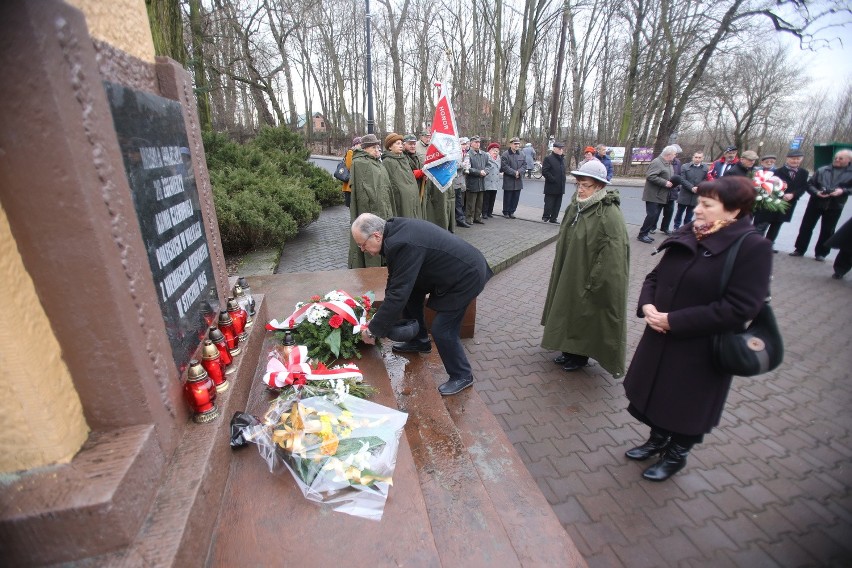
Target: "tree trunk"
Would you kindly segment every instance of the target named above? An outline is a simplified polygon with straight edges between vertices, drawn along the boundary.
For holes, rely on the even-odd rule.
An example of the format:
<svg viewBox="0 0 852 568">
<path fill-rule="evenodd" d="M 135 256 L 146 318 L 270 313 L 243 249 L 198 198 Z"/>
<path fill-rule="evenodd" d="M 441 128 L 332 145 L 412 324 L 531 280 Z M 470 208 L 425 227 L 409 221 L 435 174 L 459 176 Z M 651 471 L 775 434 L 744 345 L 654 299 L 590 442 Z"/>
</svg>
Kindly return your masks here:
<svg viewBox="0 0 852 568">
<path fill-rule="evenodd" d="M 521 37 L 518 76 L 518 82 L 515 99 L 508 126 L 508 136 L 519 136 L 522 118 L 526 110 L 526 99 L 527 79 L 529 68 L 539 36 L 539 26 L 543 11 L 547 4 L 547 0 L 527 0 L 524 6 L 523 23 L 523 32 Z"/>
<path fill-rule="evenodd" d="M 192 61 L 195 83 L 195 92 L 200 125 L 203 130 L 208 131 L 212 130 L 212 123 L 209 94 L 210 89 L 206 75 L 205 64 L 205 58 L 203 48 L 203 28 L 202 24 L 203 14 L 200 0 L 189 0 L 190 14 L 190 27 L 192 38 Z"/>
<path fill-rule="evenodd" d="M 548 135 L 556 136 L 558 128 L 558 124 L 561 95 L 560 91 L 562 83 L 562 72 L 564 63 L 567 29 L 569 18 L 568 14 L 570 9 L 569 0 L 564 0 L 562 11 L 561 25 L 560 29 L 559 44 L 557 55 L 557 61 L 553 84 Z"/>
<path fill-rule="evenodd" d="M 180 5 L 180 0 L 146 0 L 146 6 L 156 55 L 169 57 L 182 64 L 186 65 L 186 52 L 183 40 L 183 26 Z"/>
<path fill-rule="evenodd" d="M 503 99 L 502 95 L 504 74 L 504 55 L 502 47 L 502 0 L 495 0 L 493 33 L 494 51 L 494 72 L 491 101 L 491 115 L 490 136 L 491 140 L 500 143 L 502 136 L 502 131 L 501 127 L 503 112 Z"/>
</svg>

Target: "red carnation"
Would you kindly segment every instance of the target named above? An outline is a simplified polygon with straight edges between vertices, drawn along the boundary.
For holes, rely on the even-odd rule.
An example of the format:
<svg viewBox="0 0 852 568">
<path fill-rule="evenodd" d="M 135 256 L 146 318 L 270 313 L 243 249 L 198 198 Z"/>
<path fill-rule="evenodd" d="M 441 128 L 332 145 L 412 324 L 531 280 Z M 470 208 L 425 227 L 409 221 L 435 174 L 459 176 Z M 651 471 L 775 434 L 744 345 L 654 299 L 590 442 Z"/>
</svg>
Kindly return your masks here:
<svg viewBox="0 0 852 568">
<path fill-rule="evenodd" d="M 313 302 L 319 302 L 321 301 L 321 297 L 319 295 L 315 295 L 310 298 L 310 300 Z"/>
<path fill-rule="evenodd" d="M 342 324 L 344 320 L 343 319 L 339 314 L 336 314 L 330 318 L 329 323 L 330 327 L 334 328 L 335 329 L 339 328 Z"/>
<path fill-rule="evenodd" d="M 366 310 L 370 310 L 371 308 L 371 304 L 370 300 L 368 296 L 362 296 L 363 303 Z"/>
<path fill-rule="evenodd" d="M 348 297 L 345 301 L 345 304 L 350 307 L 352 308 L 356 307 L 357 304 L 356 303 L 353 299 L 349 298 Z"/>
</svg>

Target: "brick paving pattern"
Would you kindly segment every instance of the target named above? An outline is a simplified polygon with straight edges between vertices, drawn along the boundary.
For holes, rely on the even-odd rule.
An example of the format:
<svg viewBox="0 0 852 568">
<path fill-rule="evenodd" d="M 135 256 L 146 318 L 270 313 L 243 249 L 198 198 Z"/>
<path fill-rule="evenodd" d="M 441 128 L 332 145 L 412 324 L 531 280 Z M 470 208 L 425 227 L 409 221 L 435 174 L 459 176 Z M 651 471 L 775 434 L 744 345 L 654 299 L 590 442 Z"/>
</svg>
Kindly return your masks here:
<svg viewBox="0 0 852 568">
<path fill-rule="evenodd" d="M 502 426 L 565 527 L 591 567 L 806 566 L 852 566 L 852 411 L 852 332 L 852 282 L 831 280 L 831 264 L 776 254 L 772 302 L 787 345 L 785 363 L 775 372 L 757 377 L 735 379 L 721 424 L 691 453 L 686 468 L 667 482 L 657 484 L 640 479 L 646 463 L 627 461 L 622 452 L 645 439 L 648 430 L 628 415 L 622 385 L 597 366 L 567 374 L 550 360 L 557 354 L 540 348 L 540 316 L 556 245 L 552 244 L 559 227 L 539 222 L 540 210 L 530 209 L 514 220 L 496 219 L 456 233 L 481 248 L 492 266 L 501 269 L 478 299 L 476 337 L 465 341 L 476 376 L 475 387 Z M 311 271 L 345 267 L 349 211 L 343 206 L 329 209 L 284 250 L 278 272 Z M 628 333 L 628 359 L 632 354 L 645 325 L 632 315 L 641 281 L 657 261 L 648 247 L 632 240 Z M 627 227 L 632 238 L 637 227 Z"/>
</svg>

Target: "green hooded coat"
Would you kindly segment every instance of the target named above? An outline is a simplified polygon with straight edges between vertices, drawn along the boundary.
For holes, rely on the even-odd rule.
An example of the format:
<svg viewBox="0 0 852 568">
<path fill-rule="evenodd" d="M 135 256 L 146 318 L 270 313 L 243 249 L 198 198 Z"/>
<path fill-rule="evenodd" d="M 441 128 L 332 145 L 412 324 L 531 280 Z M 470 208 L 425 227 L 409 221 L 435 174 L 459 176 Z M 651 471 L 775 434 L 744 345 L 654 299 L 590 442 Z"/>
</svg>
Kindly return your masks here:
<svg viewBox="0 0 852 568">
<path fill-rule="evenodd" d="M 352 194 L 350 208 L 350 221 L 354 221 L 361 213 L 372 213 L 386 220 L 393 216 L 393 204 L 391 194 L 391 184 L 386 170 L 380 161 L 365 151 L 360 149 L 355 151 L 352 163 L 350 182 L 350 186 Z M 373 257 L 362 252 L 350 236 L 349 259 L 349 268 L 377 267 L 383 265 L 381 256 Z"/>
<path fill-rule="evenodd" d="M 418 190 L 419 218 L 422 219 L 427 219 L 426 214 L 426 205 L 428 194 L 427 185 L 429 181 L 425 174 L 420 180 L 416 180 Z M 423 159 L 418 153 L 409 153 L 404 151 L 403 154 L 408 159 L 410 168 L 414 173 L 414 170 L 422 170 Z"/>
<path fill-rule="evenodd" d="M 578 213 L 578 203 L 575 194 L 563 217 L 541 323 L 544 327 L 541 345 L 545 348 L 593 358 L 616 379 L 624 375 L 625 368 L 626 346 L 626 312 L 629 264 L 629 242 L 624 219 L 619 207 L 620 199 L 617 192 L 602 190 L 607 192 L 601 200 Z"/>
<path fill-rule="evenodd" d="M 395 154 L 391 152 L 385 152 L 382 163 L 388 174 L 391 186 L 391 193 L 393 201 L 394 217 L 422 218 L 422 209 L 420 205 L 420 192 L 419 185 L 413 174 L 408 157 L 403 154 Z"/>
</svg>

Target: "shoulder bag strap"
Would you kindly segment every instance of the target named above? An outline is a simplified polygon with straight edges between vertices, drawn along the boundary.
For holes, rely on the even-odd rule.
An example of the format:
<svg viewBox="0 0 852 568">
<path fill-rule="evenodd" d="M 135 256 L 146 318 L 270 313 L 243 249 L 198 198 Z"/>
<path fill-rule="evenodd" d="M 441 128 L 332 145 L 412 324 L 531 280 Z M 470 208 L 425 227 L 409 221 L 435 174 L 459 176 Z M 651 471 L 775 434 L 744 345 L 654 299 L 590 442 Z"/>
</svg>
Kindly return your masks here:
<svg viewBox="0 0 852 568">
<path fill-rule="evenodd" d="M 749 231 L 741 236 L 733 243 L 729 249 L 722 272 L 721 279 L 721 290 L 723 294 L 728 284 L 738 252 L 742 243 L 745 239 L 747 237 L 755 231 Z"/>
</svg>

